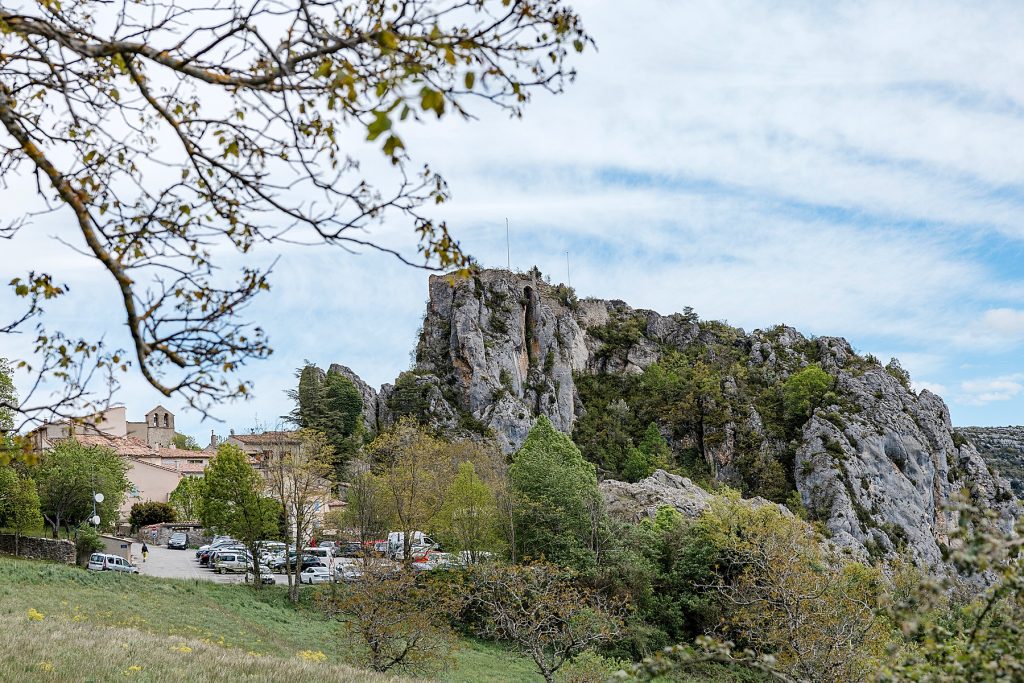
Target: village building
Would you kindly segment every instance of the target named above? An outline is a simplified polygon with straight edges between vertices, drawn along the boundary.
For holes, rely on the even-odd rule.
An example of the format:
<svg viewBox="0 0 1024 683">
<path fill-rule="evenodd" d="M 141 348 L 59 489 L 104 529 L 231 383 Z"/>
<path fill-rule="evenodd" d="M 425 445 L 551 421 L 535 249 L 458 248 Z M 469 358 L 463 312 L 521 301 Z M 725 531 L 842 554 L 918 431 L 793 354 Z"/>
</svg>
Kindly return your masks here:
<svg viewBox="0 0 1024 683">
<path fill-rule="evenodd" d="M 195 451 L 175 448 L 173 442 L 175 431 L 173 413 L 159 405 L 146 413 L 144 421 L 131 422 L 126 419 L 126 406 L 119 405 L 80 420 L 65 420 L 41 425 L 29 434 L 34 449 L 39 452 L 50 451 L 58 440 L 72 438 L 85 446 L 106 448 L 125 459 L 128 468 L 127 477 L 131 485 L 119 510 L 120 520 L 126 520 L 133 505 L 143 502 L 168 502 L 170 494 L 184 477 L 201 477 L 213 453 L 209 451 Z"/>
</svg>

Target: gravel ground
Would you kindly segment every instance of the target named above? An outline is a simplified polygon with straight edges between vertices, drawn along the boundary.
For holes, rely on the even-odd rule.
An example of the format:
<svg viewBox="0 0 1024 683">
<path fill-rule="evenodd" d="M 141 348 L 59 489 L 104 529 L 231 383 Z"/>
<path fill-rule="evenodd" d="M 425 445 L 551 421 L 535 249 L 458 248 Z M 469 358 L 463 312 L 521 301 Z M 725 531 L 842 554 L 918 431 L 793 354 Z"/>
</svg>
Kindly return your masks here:
<svg viewBox="0 0 1024 683">
<path fill-rule="evenodd" d="M 140 573 L 157 577 L 190 579 L 211 581 L 219 583 L 241 583 L 243 579 L 243 574 L 229 574 L 221 575 L 205 567 L 201 567 L 195 557 L 195 550 L 191 549 L 181 550 L 173 550 L 160 546 L 149 545 L 149 555 L 146 562 L 142 562 L 141 544 L 133 542 L 132 551 L 136 565 L 140 568 Z M 283 577 L 275 577 L 279 582 Z"/>
</svg>

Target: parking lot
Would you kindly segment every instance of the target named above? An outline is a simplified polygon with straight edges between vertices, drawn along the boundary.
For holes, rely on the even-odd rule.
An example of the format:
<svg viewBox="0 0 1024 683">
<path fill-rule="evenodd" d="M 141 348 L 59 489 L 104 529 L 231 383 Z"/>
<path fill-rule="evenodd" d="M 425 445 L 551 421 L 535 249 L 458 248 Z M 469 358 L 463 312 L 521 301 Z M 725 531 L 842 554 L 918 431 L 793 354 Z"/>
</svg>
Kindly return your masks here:
<svg viewBox="0 0 1024 683">
<path fill-rule="evenodd" d="M 131 550 L 141 574 L 167 578 L 191 579 L 211 581 L 219 583 L 241 583 L 243 579 L 243 574 L 229 574 L 221 575 L 205 567 L 201 567 L 195 559 L 195 550 L 191 549 L 181 550 L 171 550 L 163 546 L 149 545 L 149 556 L 146 562 L 142 562 L 141 544 L 134 543 Z M 285 577 L 277 576 L 275 580 L 279 582 Z"/>
</svg>

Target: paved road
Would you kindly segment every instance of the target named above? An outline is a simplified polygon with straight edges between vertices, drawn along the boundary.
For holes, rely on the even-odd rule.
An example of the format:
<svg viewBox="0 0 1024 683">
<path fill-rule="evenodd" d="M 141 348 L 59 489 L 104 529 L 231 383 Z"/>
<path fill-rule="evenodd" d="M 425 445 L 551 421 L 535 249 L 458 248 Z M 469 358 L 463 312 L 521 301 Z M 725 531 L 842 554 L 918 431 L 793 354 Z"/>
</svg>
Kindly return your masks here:
<svg viewBox="0 0 1024 683">
<path fill-rule="evenodd" d="M 243 574 L 229 574 L 221 575 L 205 567 L 201 567 L 195 557 L 194 549 L 178 550 L 171 550 L 161 546 L 149 545 L 149 555 L 146 562 L 141 561 L 141 544 L 133 543 L 132 552 L 141 573 L 157 577 L 205 580 L 221 583 L 241 583 L 243 579 Z M 279 580 L 284 577 L 274 577 Z"/>
</svg>

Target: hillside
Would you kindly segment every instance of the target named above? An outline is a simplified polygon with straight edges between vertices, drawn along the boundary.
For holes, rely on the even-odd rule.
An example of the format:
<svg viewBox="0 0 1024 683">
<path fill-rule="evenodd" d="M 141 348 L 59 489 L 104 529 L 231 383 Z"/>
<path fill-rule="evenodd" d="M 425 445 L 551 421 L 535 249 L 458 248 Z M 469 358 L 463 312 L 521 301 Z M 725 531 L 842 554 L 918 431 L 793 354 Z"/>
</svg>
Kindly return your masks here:
<svg viewBox="0 0 1024 683">
<path fill-rule="evenodd" d="M 979 453 L 995 471 L 1008 480 L 1017 498 L 1024 498 L 1024 426 L 1008 426 L 1006 427 L 965 427 L 956 429 L 975 445 Z"/>
<path fill-rule="evenodd" d="M 166 681 L 348 681 L 366 683 L 406 680 L 355 668 L 342 624 L 324 618 L 309 605 L 292 608 L 283 589 L 268 587 L 257 594 L 248 586 L 88 572 L 78 568 L 0 556 L 0 621 L 0 681 L 91 681 L 129 680 L 162 683 Z M 531 681 L 537 678 L 526 659 L 495 646 L 464 639 L 456 651 L 454 666 L 438 678 L 450 681 Z"/>
<path fill-rule="evenodd" d="M 669 315 L 634 309 L 619 300 L 578 299 L 570 287 L 550 284 L 535 270 L 527 274 L 486 269 L 469 278 L 431 277 L 428 303 L 412 369 L 378 391 L 341 366 L 363 393 L 365 422 L 373 432 L 408 414 L 452 434 L 496 439 L 507 453 L 519 447 L 537 417 L 545 414 L 559 430 L 569 433 L 605 479 L 637 479 L 645 458 L 709 485 L 726 482 L 745 493 L 804 508 L 827 528 L 834 541 L 860 557 L 886 558 L 904 550 L 926 565 L 939 565 L 953 517 L 942 509 L 953 493 L 965 488 L 983 506 L 998 510 L 1008 522 L 1016 512 L 1008 483 L 991 474 L 974 445 L 954 436 L 946 403 L 928 390 L 916 394 L 900 364 L 857 355 L 846 340 L 834 337 L 810 338 L 787 326 L 749 332 L 715 321 L 702 320 L 691 310 Z M 663 437 L 670 453 L 653 454 Z M 813 388 L 821 376 L 828 384 Z"/>
</svg>

